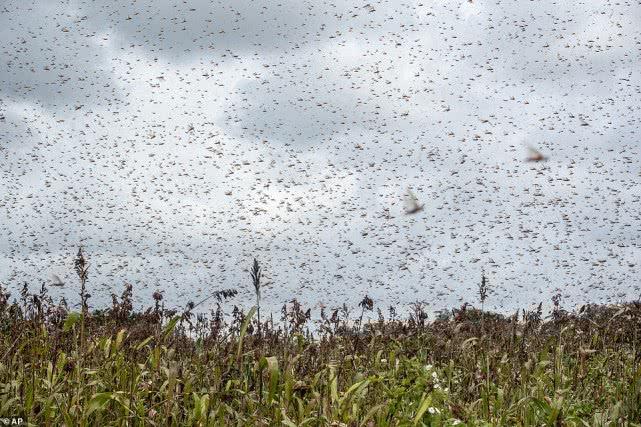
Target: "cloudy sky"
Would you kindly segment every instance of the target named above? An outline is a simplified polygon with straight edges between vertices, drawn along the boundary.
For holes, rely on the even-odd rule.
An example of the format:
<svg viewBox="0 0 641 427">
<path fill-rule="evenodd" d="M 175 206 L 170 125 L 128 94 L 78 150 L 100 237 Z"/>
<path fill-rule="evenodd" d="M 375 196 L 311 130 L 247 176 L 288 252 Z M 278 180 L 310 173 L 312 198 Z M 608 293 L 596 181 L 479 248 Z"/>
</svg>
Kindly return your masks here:
<svg viewBox="0 0 641 427">
<path fill-rule="evenodd" d="M 27 282 L 34 290 L 57 274 L 66 284 L 50 292 L 77 302 L 72 266 L 74 253 L 81 244 L 89 256 L 92 305 L 99 306 L 130 282 L 139 303 L 159 288 L 171 305 L 181 305 L 221 288 L 239 288 L 238 303 L 251 304 L 248 270 L 254 256 L 262 263 L 267 282 L 263 295 L 270 308 L 296 297 L 309 306 L 355 304 L 366 294 L 384 305 L 424 300 L 435 310 L 477 300 L 475 290 L 484 269 L 493 287 L 488 306 L 505 311 L 547 301 L 559 291 L 565 305 L 638 299 L 641 256 L 641 143 L 637 132 L 641 116 L 641 5 L 635 1 L 420 1 L 416 2 L 190 1 L 7 1 L 0 4 L 0 233 L 0 283 L 14 291 Z M 420 213 L 405 216 L 402 199 L 409 186 L 425 207 Z M 526 162 L 530 146 L 547 156 L 545 162 Z"/>
</svg>

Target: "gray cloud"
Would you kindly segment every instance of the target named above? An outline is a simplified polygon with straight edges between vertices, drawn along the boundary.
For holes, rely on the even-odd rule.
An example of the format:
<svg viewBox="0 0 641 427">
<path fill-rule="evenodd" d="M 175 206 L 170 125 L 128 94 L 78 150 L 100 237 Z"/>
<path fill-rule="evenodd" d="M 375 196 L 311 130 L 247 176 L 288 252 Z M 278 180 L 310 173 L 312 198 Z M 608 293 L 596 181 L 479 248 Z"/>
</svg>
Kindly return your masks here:
<svg viewBox="0 0 641 427">
<path fill-rule="evenodd" d="M 0 72 L 1 90 L 4 96 L 13 99 L 34 102 L 60 114 L 75 111 L 76 107 L 98 103 L 117 98 L 118 94 L 100 46 L 101 38 L 88 24 L 87 16 L 69 3 L 48 2 L 11 1 L 3 4 L 3 11 L 0 15 L 0 46 L 5 57 Z"/>
<path fill-rule="evenodd" d="M 19 280 L 43 281 L 50 269 L 71 282 L 70 261 L 77 243 L 85 246 L 92 260 L 92 283 L 96 304 L 125 281 L 133 281 L 141 298 L 162 287 L 175 305 L 223 286 L 240 286 L 248 280 L 244 267 L 257 255 L 272 282 L 264 297 L 272 308 L 293 297 L 332 304 L 356 300 L 367 292 L 383 303 L 403 303 L 428 298 L 436 309 L 474 300 L 474 288 L 483 267 L 491 275 L 494 307 L 507 310 L 546 299 L 560 287 L 571 303 L 637 297 L 641 236 L 638 226 L 639 150 L 635 135 L 639 119 L 640 58 L 630 53 L 638 45 L 640 16 L 633 6 L 597 3 L 561 8 L 553 2 L 536 3 L 442 1 L 424 5 L 387 2 L 364 4 L 281 3 L 135 2 L 52 4 L 29 15 L 13 12 L 4 49 L 26 45 L 2 71 L 9 87 L 4 105 L 2 178 L 5 245 L 1 247 L 4 281 L 15 287 Z M 403 216 L 401 202 L 406 186 L 411 186 L 426 206 L 418 216 Z M 61 85 L 40 67 L 52 61 L 69 84 L 87 76 L 94 86 Z M 540 148 L 550 159 L 545 163 L 524 163 L 526 144 Z M 68 106 L 86 102 L 85 108 L 71 110 Z M 38 29 L 46 37 L 28 38 Z M 32 74 L 17 73 L 36 65 Z"/>
</svg>

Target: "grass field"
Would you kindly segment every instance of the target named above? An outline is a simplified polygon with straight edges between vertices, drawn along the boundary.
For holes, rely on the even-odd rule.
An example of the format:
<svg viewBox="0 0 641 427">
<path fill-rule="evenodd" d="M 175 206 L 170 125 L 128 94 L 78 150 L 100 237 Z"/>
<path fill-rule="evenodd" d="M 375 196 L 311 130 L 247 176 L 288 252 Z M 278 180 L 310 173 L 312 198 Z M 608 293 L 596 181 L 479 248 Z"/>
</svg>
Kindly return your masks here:
<svg viewBox="0 0 641 427">
<path fill-rule="evenodd" d="M 588 426 L 641 425 L 641 303 L 607 306 L 587 305 L 575 313 L 565 312 L 556 299 L 552 313 L 545 316 L 541 309 L 507 316 L 487 312 L 465 305 L 429 320 L 425 305 L 413 304 L 408 317 L 400 318 L 392 307 L 379 308 L 373 300 L 364 297 L 353 314 L 344 309 L 311 313 L 295 301 L 283 307 L 280 319 L 257 320 L 260 301 L 260 271 L 257 262 L 251 272 L 258 304 L 245 314 L 235 307 L 225 314 L 225 300 L 234 290 L 216 292 L 217 308 L 207 315 L 195 314 L 193 303 L 180 312 L 165 309 L 161 295 L 156 293 L 151 308 L 134 312 L 130 286 L 107 310 L 89 310 L 87 306 L 88 265 L 80 253 L 76 265 L 83 308 L 77 313 L 50 299 L 45 288 L 35 295 L 25 290 L 14 299 L 4 289 L 0 293 L 0 416 L 23 415 L 34 425 L 66 426 L 145 425 L 278 426 L 499 425 L 583 425 Z M 487 297 L 485 278 L 479 290 L 483 303 Z M 375 320 L 362 320 L 372 314 Z"/>
</svg>

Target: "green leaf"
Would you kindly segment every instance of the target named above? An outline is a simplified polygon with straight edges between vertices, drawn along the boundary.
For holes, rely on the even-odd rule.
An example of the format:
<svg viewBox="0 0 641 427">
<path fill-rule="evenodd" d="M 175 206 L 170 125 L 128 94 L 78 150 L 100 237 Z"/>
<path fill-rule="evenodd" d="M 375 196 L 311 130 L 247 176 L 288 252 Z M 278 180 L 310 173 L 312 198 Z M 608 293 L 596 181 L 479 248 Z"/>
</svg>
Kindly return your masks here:
<svg viewBox="0 0 641 427">
<path fill-rule="evenodd" d="M 136 346 L 136 350 L 138 351 L 145 347 L 154 337 L 152 336 L 150 336 L 141 342 Z"/>
<path fill-rule="evenodd" d="M 413 424 L 417 425 L 419 421 L 420 421 L 430 405 L 431 405 L 432 399 L 432 398 L 431 394 L 428 394 L 423 400 L 420 405 L 417 414 L 414 419 Z"/>
<path fill-rule="evenodd" d="M 246 334 L 247 328 L 257 310 L 257 306 L 253 306 L 248 313 L 245 318 L 241 326 L 238 345 L 237 354 L 237 360 L 240 360 L 241 353 L 242 349 L 242 345 L 244 337 Z"/>
<path fill-rule="evenodd" d="M 373 418 L 376 413 L 386 406 L 387 406 L 387 401 L 386 403 L 380 404 L 373 407 L 369 410 L 363 419 L 360 425 L 362 427 L 364 427 L 371 418 Z"/>
<path fill-rule="evenodd" d="M 69 312 L 67 316 L 64 323 L 63 328 L 63 332 L 67 332 L 73 328 L 75 324 L 79 322 L 81 318 L 81 314 L 77 312 Z"/>
<path fill-rule="evenodd" d="M 330 364 L 328 367 L 329 367 L 329 377 L 330 395 L 332 402 L 334 402 L 338 401 L 338 381 L 336 372 L 336 368 L 335 366 Z"/>
<path fill-rule="evenodd" d="M 268 368 L 270 376 L 270 382 L 268 396 L 268 402 L 271 403 L 274 399 L 277 393 L 278 384 L 279 380 L 280 373 L 279 371 L 278 360 L 276 356 L 272 356 L 270 357 L 265 357 L 266 364 Z"/>
<path fill-rule="evenodd" d="M 161 340 L 163 341 L 169 336 L 176 326 L 179 320 L 180 320 L 180 316 L 177 315 L 172 318 L 168 323 L 162 333 L 162 338 Z"/>
<path fill-rule="evenodd" d="M 115 400 L 113 393 L 109 392 L 103 392 L 101 393 L 97 393 L 93 395 L 87 407 L 87 411 L 86 415 L 88 416 L 98 409 L 102 409 L 110 400 Z"/>
<path fill-rule="evenodd" d="M 350 399 L 352 395 L 358 392 L 369 385 L 371 379 L 366 379 L 355 383 L 344 393 L 339 402 L 339 406 L 343 406 Z"/>
<path fill-rule="evenodd" d="M 194 400 L 193 417 L 194 420 L 200 420 L 203 413 L 203 405 L 201 400 L 197 394 L 198 393 L 193 393 L 192 395 Z"/>
</svg>

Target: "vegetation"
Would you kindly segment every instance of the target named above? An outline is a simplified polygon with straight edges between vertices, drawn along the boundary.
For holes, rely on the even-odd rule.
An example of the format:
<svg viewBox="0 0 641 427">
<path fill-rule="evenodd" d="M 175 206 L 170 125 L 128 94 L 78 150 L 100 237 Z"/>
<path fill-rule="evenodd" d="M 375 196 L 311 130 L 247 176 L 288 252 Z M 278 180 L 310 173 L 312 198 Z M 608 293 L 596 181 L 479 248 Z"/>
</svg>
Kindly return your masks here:
<svg viewBox="0 0 641 427">
<path fill-rule="evenodd" d="M 197 304 L 189 304 L 183 312 L 165 309 L 161 293 L 154 294 L 154 306 L 142 311 L 133 310 L 131 285 L 104 311 L 87 309 L 88 265 L 80 251 L 75 263 L 81 286 L 81 311 L 69 311 L 64 303 L 54 303 L 44 287 L 35 295 L 25 289 L 13 303 L 5 290 L 0 289 L 0 416 L 24 414 L 33 425 L 101 426 L 106 425 L 316 426 L 461 425 L 641 425 L 641 351 L 638 334 L 641 329 L 641 302 L 612 306 L 586 306 L 574 314 L 562 309 L 557 298 L 550 316 L 543 318 L 542 309 L 507 316 L 478 310 L 466 304 L 429 321 L 424 304 L 414 304 L 407 318 L 400 318 L 393 307 L 382 311 L 369 296 L 362 299 L 354 319 L 346 307 L 313 316 L 295 300 L 283 307 L 279 322 L 271 318 L 259 325 L 255 306 L 247 314 L 234 307 L 227 315 L 223 310 L 225 299 L 235 293 L 232 289 L 215 292 L 216 308 L 208 315 L 194 314 Z M 259 264 L 255 261 L 251 277 L 258 293 L 260 285 Z M 482 275 L 483 303 L 487 295 L 487 279 Z M 377 320 L 365 321 L 367 312 Z"/>
</svg>

